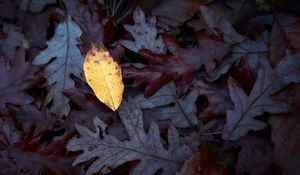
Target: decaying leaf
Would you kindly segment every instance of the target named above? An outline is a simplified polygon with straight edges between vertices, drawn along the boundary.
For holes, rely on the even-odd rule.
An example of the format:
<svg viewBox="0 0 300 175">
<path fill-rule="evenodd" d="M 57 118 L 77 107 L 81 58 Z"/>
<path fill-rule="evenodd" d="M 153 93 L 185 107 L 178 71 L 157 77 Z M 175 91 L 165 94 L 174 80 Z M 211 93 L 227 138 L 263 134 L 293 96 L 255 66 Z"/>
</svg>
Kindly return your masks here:
<svg viewBox="0 0 300 175">
<path fill-rule="evenodd" d="M 134 104 L 142 109 L 148 109 L 152 116 L 153 116 L 160 120 L 171 120 L 173 124 L 177 127 L 181 128 L 185 128 L 194 126 L 198 124 L 197 115 L 196 117 L 197 111 L 196 105 L 195 103 L 198 97 L 198 94 L 196 90 L 193 90 L 190 92 L 183 98 L 178 99 L 176 96 L 176 88 L 174 82 L 170 82 L 163 87 L 157 92 L 152 96 L 146 99 L 143 94 L 136 96 L 133 100 Z"/>
<path fill-rule="evenodd" d="M 162 54 L 166 52 L 165 46 L 161 36 L 158 36 L 157 32 L 156 23 L 156 18 L 154 17 L 149 18 L 148 22 L 146 22 L 145 15 L 141 8 L 137 7 L 133 14 L 133 16 L 135 23 L 133 26 L 128 25 L 124 25 L 124 28 L 133 36 L 134 40 L 135 41 L 121 40 L 120 42 L 123 46 L 137 53 L 139 50 L 143 48 L 151 50 L 154 53 L 158 54 Z"/>
<path fill-rule="evenodd" d="M 44 50 L 34 59 L 33 64 L 37 65 L 41 65 L 49 63 L 45 68 L 44 73 L 47 78 L 48 84 L 52 86 L 53 98 L 53 103 L 50 110 L 60 116 L 66 115 L 70 112 L 69 99 L 62 94 L 62 90 L 73 88 L 75 84 L 73 80 L 71 79 L 70 74 L 72 74 L 81 79 L 84 80 L 82 73 L 83 58 L 79 50 L 76 45 L 78 44 L 78 39 L 82 32 L 78 25 L 69 16 L 65 22 L 59 24 L 55 32 L 54 36 L 51 40 L 47 42 L 48 47 Z M 51 61 L 54 57 L 55 59 Z"/>
<path fill-rule="evenodd" d="M 140 163 L 135 167 L 131 173 L 131 175 L 152 175 L 161 168 L 164 174 L 173 174 L 180 169 L 181 166 L 184 162 L 193 152 L 185 145 L 181 143 L 179 135 L 175 127 L 171 126 L 168 132 L 168 150 L 162 144 L 159 129 L 156 123 L 151 123 L 148 133 L 144 130 L 142 114 L 141 110 L 133 105 L 129 108 L 125 102 L 118 111 L 122 121 L 130 138 L 128 141 L 121 141 L 112 135 L 108 135 L 105 131 L 107 127 L 106 124 L 96 117 L 93 120 L 96 132 L 94 132 L 85 127 L 80 125 L 76 125 L 76 128 L 80 135 L 80 137 L 71 139 L 67 146 L 68 151 L 74 151 L 83 150 L 83 153 L 77 157 L 73 164 L 75 165 L 95 158 L 95 160 L 87 169 L 86 174 L 90 175 L 99 171 L 102 173 L 106 173 L 111 168 L 116 168 L 117 166 L 129 161 L 140 160 Z"/>
<path fill-rule="evenodd" d="M 228 84 L 231 98 L 234 104 L 234 109 L 227 111 L 227 119 L 225 127 L 223 134 L 223 139 L 228 140 L 235 140 L 247 134 L 249 130 L 258 130 L 262 129 L 267 125 L 263 122 L 255 119 L 255 117 L 261 115 L 265 112 L 274 113 L 282 113 L 290 111 L 292 109 L 291 106 L 284 102 L 275 99 L 270 95 L 272 95 L 291 83 L 300 83 L 299 68 L 300 64 L 299 59 L 299 55 L 288 55 L 282 59 L 282 60 L 275 69 L 271 68 L 267 60 L 263 59 L 262 62 L 263 68 L 259 71 L 257 79 L 251 92 L 249 96 L 247 96 L 243 89 L 241 89 L 235 81 L 231 77 L 228 81 Z"/>
<path fill-rule="evenodd" d="M 115 62 L 108 52 L 101 48 L 97 48 L 93 45 L 86 55 L 84 63 L 84 72 L 86 80 L 96 95 L 98 99 L 109 107 L 115 112 L 120 105 L 122 100 L 123 95 L 124 85 L 122 81 L 122 74 L 121 69 L 117 62 Z"/>
</svg>

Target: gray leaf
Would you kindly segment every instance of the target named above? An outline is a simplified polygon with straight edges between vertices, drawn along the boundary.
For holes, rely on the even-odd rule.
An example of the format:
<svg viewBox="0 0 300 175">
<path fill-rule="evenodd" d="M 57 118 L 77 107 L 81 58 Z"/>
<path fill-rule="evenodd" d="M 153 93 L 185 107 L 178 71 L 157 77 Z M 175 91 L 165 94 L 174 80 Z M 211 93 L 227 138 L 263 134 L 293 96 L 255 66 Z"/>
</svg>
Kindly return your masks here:
<svg viewBox="0 0 300 175">
<path fill-rule="evenodd" d="M 180 169 L 181 166 L 184 162 L 192 153 L 192 152 L 187 146 L 182 144 L 178 132 L 174 127 L 169 127 L 168 136 L 169 149 L 165 149 L 161 142 L 160 134 L 158 126 L 156 123 L 151 123 L 148 133 L 145 132 L 143 125 L 142 111 L 133 105 L 129 108 L 124 102 L 118 110 L 121 119 L 131 140 L 125 141 L 121 141 L 105 132 L 106 126 L 97 116 L 94 120 L 96 131 L 96 133 L 83 126 L 77 124 L 76 128 L 80 135 L 80 137 L 71 139 L 67 146 L 68 151 L 74 151 L 83 150 L 83 153 L 74 161 L 74 165 L 96 158 L 94 162 L 87 169 L 86 174 L 90 175 L 99 171 L 102 173 L 107 173 L 110 168 L 107 167 L 114 168 L 126 162 L 136 160 L 140 160 L 140 163 L 135 167 L 131 173 L 133 175 L 153 175 L 158 169 L 162 169 L 164 174 L 173 174 Z M 100 137 L 100 132 L 102 132 L 102 137 Z"/>
<path fill-rule="evenodd" d="M 58 25 L 54 36 L 51 40 L 47 42 L 48 47 L 44 50 L 34 59 L 33 64 L 38 65 L 42 65 L 47 63 L 54 58 L 56 58 L 49 64 L 48 64 L 44 71 L 44 73 L 47 78 L 48 85 L 53 85 L 53 104 L 50 109 L 53 112 L 61 116 L 68 114 L 70 110 L 69 101 L 62 93 L 63 90 L 73 88 L 75 84 L 73 80 L 70 77 L 70 73 L 83 80 L 82 72 L 83 58 L 79 50 L 76 45 L 78 44 L 78 39 L 82 32 L 78 25 L 68 16 L 66 21 Z"/>
</svg>

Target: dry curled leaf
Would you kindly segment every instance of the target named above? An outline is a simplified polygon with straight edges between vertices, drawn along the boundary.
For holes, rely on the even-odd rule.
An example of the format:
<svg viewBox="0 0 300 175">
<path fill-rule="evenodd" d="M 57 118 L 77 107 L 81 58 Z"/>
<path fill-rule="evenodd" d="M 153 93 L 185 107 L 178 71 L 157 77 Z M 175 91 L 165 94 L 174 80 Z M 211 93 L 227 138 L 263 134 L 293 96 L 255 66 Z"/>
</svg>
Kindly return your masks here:
<svg viewBox="0 0 300 175">
<path fill-rule="evenodd" d="M 86 55 L 84 63 L 84 73 L 87 81 L 91 88 L 92 88 L 98 99 L 109 107 L 114 111 L 120 106 L 122 99 L 123 95 L 124 85 L 122 81 L 122 74 L 121 69 L 117 62 L 115 62 L 108 52 L 101 48 L 97 48 L 93 45 Z"/>
</svg>

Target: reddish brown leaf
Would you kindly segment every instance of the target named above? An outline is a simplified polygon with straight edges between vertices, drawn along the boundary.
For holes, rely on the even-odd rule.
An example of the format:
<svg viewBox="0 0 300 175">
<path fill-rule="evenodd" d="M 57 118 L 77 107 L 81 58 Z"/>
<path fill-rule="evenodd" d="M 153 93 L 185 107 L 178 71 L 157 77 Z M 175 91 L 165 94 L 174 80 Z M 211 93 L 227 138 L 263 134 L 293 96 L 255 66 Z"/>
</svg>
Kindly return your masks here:
<svg viewBox="0 0 300 175">
<path fill-rule="evenodd" d="M 245 91 L 249 96 L 249 94 L 252 88 L 255 81 L 251 68 L 250 68 L 248 63 L 244 60 L 246 59 L 242 59 L 241 61 L 240 59 L 239 66 L 235 69 L 234 69 L 231 75 L 231 77 L 235 79 Z"/>
<path fill-rule="evenodd" d="M 222 165 L 218 163 L 216 159 L 214 154 L 210 151 L 207 145 L 204 145 L 201 149 L 201 151 L 193 155 L 190 159 L 186 161 L 181 170 L 180 173 L 175 174 L 177 175 L 226 175 L 228 174 L 226 168 Z"/>
<path fill-rule="evenodd" d="M 2 128 L 0 128 L 0 138 L 5 138 L 6 144 L 0 144 L 1 151 L 0 154 L 0 174 L 24 174 L 35 175 L 43 172 L 50 175 L 70 175 L 77 174 L 79 175 L 83 173 L 81 168 L 75 167 L 71 165 L 73 158 L 63 157 L 62 153 L 66 144 L 68 137 L 62 136 L 54 138 L 52 142 L 48 144 L 37 144 L 41 141 L 40 138 L 31 138 L 31 140 L 24 140 L 24 134 L 14 128 L 12 120 L 7 119 L 1 118 L 0 125 L 1 123 Z"/>
<path fill-rule="evenodd" d="M 165 43 L 167 48 L 171 51 L 173 55 L 165 55 L 153 54 L 151 51 L 143 49 L 139 51 L 139 54 L 145 58 L 150 65 L 148 66 L 141 66 L 137 64 L 133 64 L 129 66 L 123 67 L 124 77 L 128 79 L 135 79 L 135 86 L 138 86 L 142 84 L 148 84 L 148 85 L 145 91 L 145 96 L 148 97 L 152 95 L 160 89 L 164 85 L 173 79 L 175 80 L 177 87 L 177 93 L 180 97 L 185 94 L 189 87 L 197 70 L 203 65 L 205 66 L 206 70 L 210 70 L 215 68 L 215 61 L 223 58 L 229 51 L 229 45 L 226 44 L 220 41 L 213 40 L 202 33 L 197 33 L 198 47 L 186 48 L 181 48 L 174 37 L 167 35 L 164 36 Z"/>
</svg>

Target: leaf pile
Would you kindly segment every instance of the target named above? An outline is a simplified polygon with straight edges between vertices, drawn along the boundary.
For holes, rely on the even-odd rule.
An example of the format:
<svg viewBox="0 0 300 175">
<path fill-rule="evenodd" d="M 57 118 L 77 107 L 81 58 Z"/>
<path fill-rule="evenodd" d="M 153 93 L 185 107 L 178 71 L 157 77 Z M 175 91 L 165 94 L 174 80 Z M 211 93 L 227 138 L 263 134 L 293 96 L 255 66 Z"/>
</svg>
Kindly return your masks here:
<svg viewBox="0 0 300 175">
<path fill-rule="evenodd" d="M 57 175 L 80 174 L 175 175 L 245 174 L 256 175 L 298 175 L 300 159 L 300 120 L 299 116 L 300 102 L 300 2 L 292 0 L 278 1 L 254 0 L 112 0 L 108 1 L 98 0 L 0 0 L 0 174 Z"/>
</svg>

